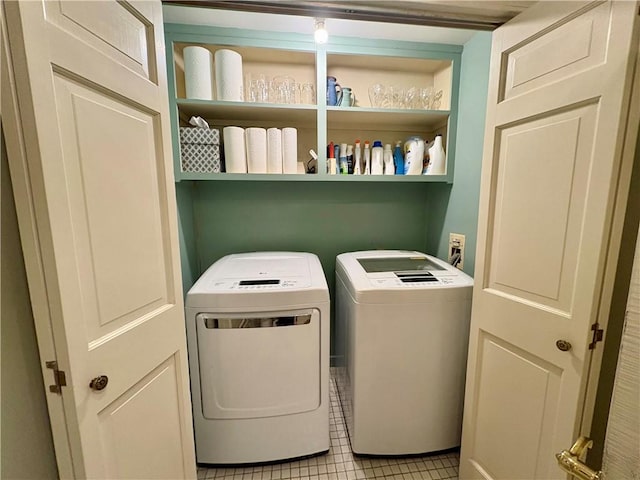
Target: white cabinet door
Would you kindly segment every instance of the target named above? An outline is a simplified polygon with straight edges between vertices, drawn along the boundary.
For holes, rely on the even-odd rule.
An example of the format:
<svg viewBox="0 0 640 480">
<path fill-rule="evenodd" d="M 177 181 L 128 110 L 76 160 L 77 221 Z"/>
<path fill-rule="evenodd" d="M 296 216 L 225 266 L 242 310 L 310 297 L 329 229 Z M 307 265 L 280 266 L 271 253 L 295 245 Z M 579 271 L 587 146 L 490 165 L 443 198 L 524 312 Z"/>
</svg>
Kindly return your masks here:
<svg viewBox="0 0 640 480">
<path fill-rule="evenodd" d="M 628 179 L 620 178 L 622 151 L 629 101 L 633 62 L 638 45 L 637 26 L 638 12 L 636 2 L 540 2 L 494 32 L 482 178 L 477 258 L 466 391 L 460 472 L 460 479 L 563 479 L 567 477 L 555 464 L 554 453 L 570 447 L 580 430 L 591 355 L 591 329 L 606 301 L 602 296 L 608 249 L 617 249 L 610 239 L 615 197 L 628 187 Z M 555 344 L 561 339 L 573 347 L 564 352 Z"/>
<path fill-rule="evenodd" d="M 160 2 L 70 2 L 47 1 L 43 2 L 4 2 L 15 76 L 13 80 L 17 95 L 25 162 L 21 163 L 13 156 L 12 174 L 19 190 L 32 194 L 18 196 L 25 257 L 39 258 L 41 262 L 26 261 L 36 322 L 50 325 L 59 368 L 65 371 L 67 386 L 61 388 L 67 438 L 55 440 L 57 447 L 67 441 L 72 471 L 61 467 L 62 476 L 109 479 L 165 479 L 196 478 L 188 379 L 183 302 L 181 290 L 161 7 Z M 104 389 L 89 388 L 91 380 L 102 375 L 109 379 Z M 52 383 L 51 370 L 44 369 L 45 379 Z M 46 392 L 52 402 L 59 401 L 56 393 Z"/>
</svg>

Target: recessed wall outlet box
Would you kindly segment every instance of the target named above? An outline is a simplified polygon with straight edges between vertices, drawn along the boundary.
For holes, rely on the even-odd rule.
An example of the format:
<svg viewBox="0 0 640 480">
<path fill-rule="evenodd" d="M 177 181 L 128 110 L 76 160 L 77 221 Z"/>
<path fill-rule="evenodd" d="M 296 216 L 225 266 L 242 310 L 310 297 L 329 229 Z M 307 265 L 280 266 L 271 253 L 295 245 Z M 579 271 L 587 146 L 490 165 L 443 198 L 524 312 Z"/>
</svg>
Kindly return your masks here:
<svg viewBox="0 0 640 480">
<path fill-rule="evenodd" d="M 450 233 L 449 240 L 448 258 L 448 262 L 456 267 L 462 271 L 464 264 L 465 236 L 466 235 L 454 233 Z"/>
</svg>

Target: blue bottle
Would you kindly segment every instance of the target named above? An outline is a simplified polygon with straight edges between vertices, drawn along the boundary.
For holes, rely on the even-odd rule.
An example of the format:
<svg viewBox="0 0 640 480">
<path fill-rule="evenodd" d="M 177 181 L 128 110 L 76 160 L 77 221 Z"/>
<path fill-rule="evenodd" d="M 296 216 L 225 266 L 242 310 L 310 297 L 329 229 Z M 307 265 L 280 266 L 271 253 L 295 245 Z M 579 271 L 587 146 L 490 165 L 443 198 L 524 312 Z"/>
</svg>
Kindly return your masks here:
<svg viewBox="0 0 640 480">
<path fill-rule="evenodd" d="M 327 76 L 327 84 L 326 101 L 328 106 L 335 106 L 338 104 L 337 89 L 338 85 L 335 77 Z"/>
<path fill-rule="evenodd" d="M 404 157 L 402 152 L 401 141 L 397 141 L 394 149 L 393 156 L 395 168 L 395 175 L 405 175 Z"/>
</svg>

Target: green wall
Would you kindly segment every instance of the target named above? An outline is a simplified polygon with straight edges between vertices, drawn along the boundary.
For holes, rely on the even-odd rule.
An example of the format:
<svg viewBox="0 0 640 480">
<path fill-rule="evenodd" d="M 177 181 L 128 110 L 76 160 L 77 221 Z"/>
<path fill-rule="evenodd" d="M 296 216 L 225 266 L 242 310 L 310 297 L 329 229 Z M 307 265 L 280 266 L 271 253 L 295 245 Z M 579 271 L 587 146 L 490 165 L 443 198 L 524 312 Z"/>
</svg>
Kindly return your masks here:
<svg viewBox="0 0 640 480">
<path fill-rule="evenodd" d="M 186 293 L 197 279 L 202 272 L 198 268 L 197 248 L 195 242 L 195 231 L 193 198 L 194 182 L 186 181 L 176 183 L 176 198 L 178 214 L 178 228 L 182 276 L 183 292 Z"/>
<path fill-rule="evenodd" d="M 488 84 L 491 37 L 491 32 L 479 32 L 464 45 L 462 57 L 456 155 L 453 184 L 436 184 L 431 187 L 429 199 L 430 203 L 427 227 L 428 234 L 426 252 L 447 260 L 449 232 L 465 234 L 465 254 L 464 271 L 473 276 L 474 272 L 480 179 Z"/>
</svg>

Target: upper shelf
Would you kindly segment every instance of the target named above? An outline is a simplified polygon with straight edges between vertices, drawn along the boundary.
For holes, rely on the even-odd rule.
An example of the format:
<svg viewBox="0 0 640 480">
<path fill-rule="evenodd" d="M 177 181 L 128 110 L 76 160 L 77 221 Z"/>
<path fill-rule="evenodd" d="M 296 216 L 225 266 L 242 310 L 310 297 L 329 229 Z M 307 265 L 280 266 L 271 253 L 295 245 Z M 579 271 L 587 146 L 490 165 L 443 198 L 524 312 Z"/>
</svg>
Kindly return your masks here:
<svg viewBox="0 0 640 480">
<path fill-rule="evenodd" d="M 390 130 L 417 130 L 434 129 L 447 123 L 451 112 L 442 110 L 422 110 L 390 109 L 359 107 L 327 107 L 327 120 L 329 128 L 356 128 L 369 129 L 373 128 L 380 129 L 381 125 Z"/>
<path fill-rule="evenodd" d="M 317 109 L 316 105 L 309 105 L 293 104 L 289 105 L 242 102 L 217 101 L 184 99 L 178 99 L 177 104 L 180 112 L 186 116 L 200 116 L 206 119 L 214 120 L 247 121 L 259 122 L 264 121 L 280 121 L 288 123 L 315 125 L 316 121 Z"/>
<path fill-rule="evenodd" d="M 313 125 L 316 121 L 317 107 L 313 105 L 304 105 L 294 104 L 288 105 L 241 102 L 215 101 L 188 99 L 177 99 L 177 106 L 184 117 L 199 116 L 209 120 L 244 121 L 260 122 L 265 121 L 276 121 L 305 125 Z M 382 125 L 389 129 L 398 130 L 415 130 L 434 129 L 441 126 L 447 122 L 450 112 L 443 110 L 420 110 L 390 109 L 359 107 L 326 107 L 329 127 L 334 128 L 378 128 Z"/>
</svg>

